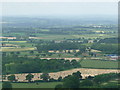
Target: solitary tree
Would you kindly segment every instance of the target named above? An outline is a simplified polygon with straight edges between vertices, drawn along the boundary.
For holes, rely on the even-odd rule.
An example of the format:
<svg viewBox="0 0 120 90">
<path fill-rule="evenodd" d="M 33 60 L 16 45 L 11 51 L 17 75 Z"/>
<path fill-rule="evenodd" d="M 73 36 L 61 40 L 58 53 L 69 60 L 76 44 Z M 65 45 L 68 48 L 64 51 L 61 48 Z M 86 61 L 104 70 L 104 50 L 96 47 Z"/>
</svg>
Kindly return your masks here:
<svg viewBox="0 0 120 90">
<path fill-rule="evenodd" d="M 80 79 L 82 79 L 81 73 L 78 71 L 72 74 L 73 75 L 77 77 Z"/>
<path fill-rule="evenodd" d="M 58 81 L 62 81 L 62 78 L 61 75 L 58 79 Z"/>
<path fill-rule="evenodd" d="M 12 82 L 16 80 L 16 79 L 15 75 L 10 75 L 9 77 L 8 75 L 8 80 Z"/>
<path fill-rule="evenodd" d="M 30 72 L 26 77 L 26 80 L 28 80 L 28 82 L 31 82 L 32 78 L 34 78 L 34 74 L 33 76 Z"/>
<path fill-rule="evenodd" d="M 85 78 L 89 80 L 95 79 L 94 78 L 94 77 L 89 75 L 89 76 Z"/>
<path fill-rule="evenodd" d="M 40 77 L 42 80 L 43 78 L 43 81 L 47 82 L 50 78 L 49 74 L 47 73 L 43 73 Z"/>
</svg>

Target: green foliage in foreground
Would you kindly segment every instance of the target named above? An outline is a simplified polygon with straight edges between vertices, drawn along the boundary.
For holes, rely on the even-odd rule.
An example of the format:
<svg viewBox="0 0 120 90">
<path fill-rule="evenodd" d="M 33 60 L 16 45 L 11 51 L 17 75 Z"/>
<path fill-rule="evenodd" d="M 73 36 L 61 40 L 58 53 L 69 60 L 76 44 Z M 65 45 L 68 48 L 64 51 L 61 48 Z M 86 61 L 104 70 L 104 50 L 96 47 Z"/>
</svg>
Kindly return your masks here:
<svg viewBox="0 0 120 90">
<path fill-rule="evenodd" d="M 12 83 L 13 88 L 51 88 L 55 88 L 56 85 L 61 84 L 63 83 L 61 82 L 44 82 L 40 83 L 36 84 L 38 83 Z M 53 90 L 54 90 L 55 89 L 53 89 Z"/>
<path fill-rule="evenodd" d="M 63 80 L 63 84 L 61 85 L 56 85 L 56 88 L 69 88 L 69 90 L 74 90 L 71 88 L 118 88 L 120 86 L 117 82 L 116 84 L 117 81 L 115 80 L 119 78 L 118 75 L 119 77 L 120 73 L 116 74 L 118 73 L 108 73 L 110 74 L 105 74 L 94 76 L 96 77 L 89 79 L 91 78 L 86 78 L 86 79 L 81 81 L 78 77 L 75 76 L 77 75 L 72 74 L 74 75 L 70 75 L 64 78 Z M 112 82 L 112 83 L 109 81 L 113 80 L 116 82 Z"/>
<path fill-rule="evenodd" d="M 2 85 L 2 90 L 12 90 L 11 87 L 12 89 L 12 84 L 9 82 L 3 82 Z"/>
<path fill-rule="evenodd" d="M 107 82 L 111 80 L 118 79 L 120 75 L 120 72 L 119 74 L 115 73 L 111 73 L 109 74 L 104 74 L 95 76 L 94 81 L 93 79 L 94 82 L 99 84 L 100 83 Z"/>
<path fill-rule="evenodd" d="M 74 76 L 70 76 L 64 79 L 63 84 L 63 88 L 79 88 L 79 86 L 80 82 L 78 77 L 73 75 Z"/>
</svg>

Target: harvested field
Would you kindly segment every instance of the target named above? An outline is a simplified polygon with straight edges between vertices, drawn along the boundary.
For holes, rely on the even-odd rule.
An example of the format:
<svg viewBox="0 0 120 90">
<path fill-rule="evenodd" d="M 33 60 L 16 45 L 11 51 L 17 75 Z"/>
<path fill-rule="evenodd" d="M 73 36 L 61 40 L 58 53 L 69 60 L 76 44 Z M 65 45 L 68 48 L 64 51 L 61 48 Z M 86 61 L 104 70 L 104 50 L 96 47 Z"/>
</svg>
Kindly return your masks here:
<svg viewBox="0 0 120 90">
<path fill-rule="evenodd" d="M 1 42 L 12 43 L 26 43 L 28 41 L 0 41 Z"/>
<path fill-rule="evenodd" d="M 5 52 L 12 52 L 21 51 L 25 51 L 36 50 L 35 46 L 34 48 L 24 47 L 26 48 L 18 48 L 14 47 L 16 48 L 6 48 L 0 49 L 0 51 Z"/>
<path fill-rule="evenodd" d="M 80 71 L 82 74 L 83 78 L 84 78 L 90 75 L 93 76 L 100 74 L 111 73 L 116 73 L 120 72 L 120 70 L 115 69 L 117 70 L 107 69 L 90 69 L 80 68 L 76 68 L 78 69 L 66 70 L 67 71 L 53 72 L 49 73 L 50 77 L 55 79 L 59 79 L 57 78 L 61 76 L 64 77 L 68 75 L 70 75 L 74 72 Z M 21 81 L 26 82 L 25 78 L 26 80 L 25 76 L 29 73 L 24 73 L 26 74 L 16 74 L 14 75 L 18 78 L 15 78 L 19 80 L 17 81 Z M 35 80 L 40 80 L 40 78 L 39 78 L 42 73 L 32 73 L 34 76 L 33 80 L 32 78 L 33 82 Z"/>
<path fill-rule="evenodd" d="M 29 37 L 29 39 L 44 39 L 46 38 L 40 37 Z"/>
</svg>

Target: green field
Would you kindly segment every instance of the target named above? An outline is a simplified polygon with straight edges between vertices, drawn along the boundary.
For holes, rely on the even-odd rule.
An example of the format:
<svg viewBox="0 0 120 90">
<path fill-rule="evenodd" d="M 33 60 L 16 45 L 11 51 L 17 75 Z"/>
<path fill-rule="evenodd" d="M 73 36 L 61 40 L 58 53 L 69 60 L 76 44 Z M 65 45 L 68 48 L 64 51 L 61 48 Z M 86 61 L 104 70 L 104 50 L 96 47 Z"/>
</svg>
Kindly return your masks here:
<svg viewBox="0 0 120 90">
<path fill-rule="evenodd" d="M 85 68 L 102 68 L 100 69 L 104 68 L 102 69 L 106 68 L 111 69 L 118 68 L 118 62 L 116 61 L 107 61 L 95 60 L 91 60 L 85 59 L 80 62 L 82 67 Z"/>
<path fill-rule="evenodd" d="M 43 83 L 38 83 L 38 85 L 35 83 L 12 83 L 13 88 L 51 88 L 55 88 L 56 85 L 61 84 L 63 83 L 61 82 L 41 82 Z M 55 89 L 53 89 L 53 90 L 54 90 Z"/>
<path fill-rule="evenodd" d="M 13 89 L 11 90 L 14 90 L 14 88 L 51 88 L 51 90 L 54 90 L 55 86 L 59 84 L 62 84 L 62 82 L 42 82 L 37 84 L 35 83 L 12 83 L 12 85 Z M 120 84 L 117 83 L 119 82 L 115 80 L 113 81 L 105 82 L 100 84 L 101 86 L 101 87 L 105 88 L 109 88 L 114 86 L 114 87 L 118 88 L 117 85 L 119 85 L 120 85 Z M 86 87 L 88 86 L 84 87 L 84 86 L 81 88 L 90 88 L 90 87 Z M 96 89 L 96 86 L 91 86 L 92 89 L 93 88 L 95 87 Z"/>
<path fill-rule="evenodd" d="M 6 41 L 1 41 L 2 43 L 9 44 L 17 45 L 23 47 L 33 47 L 34 43 L 29 43 L 26 41 L 8 41 L 10 42 Z"/>
</svg>

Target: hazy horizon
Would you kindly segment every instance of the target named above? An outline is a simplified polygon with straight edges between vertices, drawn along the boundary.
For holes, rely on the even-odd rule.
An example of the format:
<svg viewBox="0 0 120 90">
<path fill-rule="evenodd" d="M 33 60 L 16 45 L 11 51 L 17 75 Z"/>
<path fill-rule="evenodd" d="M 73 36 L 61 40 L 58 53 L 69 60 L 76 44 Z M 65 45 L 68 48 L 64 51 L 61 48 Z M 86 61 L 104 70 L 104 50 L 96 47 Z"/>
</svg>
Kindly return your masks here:
<svg viewBox="0 0 120 90">
<path fill-rule="evenodd" d="M 72 3 L 68 2 L 64 3 L 66 2 L 55 3 L 51 2 L 43 3 L 32 3 L 25 2 L 21 3 L 2 3 L 2 16 L 7 16 L 7 17 L 11 16 L 20 17 L 35 17 L 39 16 L 46 17 L 44 16 L 49 17 L 47 16 L 52 17 L 82 17 L 104 17 L 108 18 L 111 17 L 116 18 L 118 14 L 118 8 L 117 3 L 105 2 L 107 3 L 103 2 L 91 2 L 87 3 L 79 2 Z"/>
</svg>

